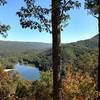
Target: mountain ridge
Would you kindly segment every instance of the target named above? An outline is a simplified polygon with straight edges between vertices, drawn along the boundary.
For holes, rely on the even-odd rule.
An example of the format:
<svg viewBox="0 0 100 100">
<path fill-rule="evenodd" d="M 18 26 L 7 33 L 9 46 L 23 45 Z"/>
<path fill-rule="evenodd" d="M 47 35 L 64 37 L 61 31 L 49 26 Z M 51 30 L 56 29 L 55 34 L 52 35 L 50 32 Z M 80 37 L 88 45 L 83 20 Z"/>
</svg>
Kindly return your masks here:
<svg viewBox="0 0 100 100">
<path fill-rule="evenodd" d="M 14 42 L 10 41 L 0 41 L 0 50 L 3 51 L 3 50 L 6 51 L 23 51 L 35 49 L 36 50 L 45 50 L 49 48 L 51 48 L 51 44 L 47 43 L 35 42 L 26 42 L 12 41 Z"/>
<path fill-rule="evenodd" d="M 2 52 L 7 51 L 5 52 L 10 51 L 8 52 L 13 51 L 21 51 L 22 52 L 28 50 L 34 50 L 32 49 L 37 50 L 44 51 L 50 49 L 51 49 L 52 45 L 51 43 L 47 43 L 37 42 L 27 42 L 13 41 L 4 41 L 0 40 L 0 52 Z M 68 46 L 72 47 L 76 47 L 74 46 L 81 48 L 79 47 L 83 48 L 94 49 L 98 47 L 98 41 L 99 37 L 98 34 L 93 37 L 89 39 L 77 41 L 78 42 L 66 43 L 62 44 L 63 47 L 70 47 Z"/>
</svg>

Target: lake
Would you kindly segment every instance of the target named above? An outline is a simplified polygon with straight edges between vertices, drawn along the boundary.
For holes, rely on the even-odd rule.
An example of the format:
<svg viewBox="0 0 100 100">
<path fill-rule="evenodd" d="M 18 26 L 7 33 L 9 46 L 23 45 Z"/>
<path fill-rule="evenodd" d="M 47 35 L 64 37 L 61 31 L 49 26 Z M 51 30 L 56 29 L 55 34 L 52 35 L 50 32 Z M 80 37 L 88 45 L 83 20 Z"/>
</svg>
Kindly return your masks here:
<svg viewBox="0 0 100 100">
<path fill-rule="evenodd" d="M 19 73 L 22 77 L 23 79 L 28 80 L 32 80 L 33 81 L 41 79 L 40 78 L 40 72 L 38 68 L 30 66 L 17 63 L 16 65 L 15 63 L 14 70 L 14 71 Z"/>
</svg>

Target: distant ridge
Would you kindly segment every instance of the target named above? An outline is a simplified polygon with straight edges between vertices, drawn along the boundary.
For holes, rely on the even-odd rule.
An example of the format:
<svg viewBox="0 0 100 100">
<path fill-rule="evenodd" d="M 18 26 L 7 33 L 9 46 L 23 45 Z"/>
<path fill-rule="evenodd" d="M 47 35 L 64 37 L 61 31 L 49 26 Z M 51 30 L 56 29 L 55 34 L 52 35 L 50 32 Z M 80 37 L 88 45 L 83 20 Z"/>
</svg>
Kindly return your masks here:
<svg viewBox="0 0 100 100">
<path fill-rule="evenodd" d="M 47 43 L 35 42 L 26 42 L 12 41 L 0 41 L 0 52 L 4 51 L 3 52 L 5 51 L 10 52 L 10 51 L 14 52 L 15 51 L 19 51 L 20 53 L 20 51 L 33 50 L 31 49 L 38 50 L 45 50 L 49 48 L 51 48 L 51 44 Z"/>
<path fill-rule="evenodd" d="M 98 39 L 99 39 L 99 35 L 98 34 L 93 37 L 89 39 L 77 41 L 78 42 L 66 43 L 62 44 L 62 52 L 63 56 L 66 56 L 67 54 L 71 55 L 72 54 L 77 54 L 75 53 L 81 54 L 85 52 L 92 51 L 90 50 L 95 50 L 99 48 L 98 43 L 99 42 Z M 53 53 L 51 51 L 53 50 L 50 49 L 43 52 L 46 56 L 50 55 L 49 56 Z"/>
<path fill-rule="evenodd" d="M 93 37 L 89 39 L 84 40 L 76 42 L 76 44 L 79 44 L 84 46 L 85 47 L 92 49 L 98 48 L 99 46 L 99 35 L 98 34 Z"/>
<path fill-rule="evenodd" d="M 49 50 L 50 50 L 52 46 L 52 44 L 48 43 L 34 42 L 27 42 L 13 41 L 1 41 L 0 39 L 0 53 L 3 52 L 17 52 L 15 51 L 22 52 L 28 50 L 36 50 L 43 51 L 47 52 L 49 48 Z M 98 34 L 93 37 L 89 39 L 77 41 L 77 42 L 70 43 L 66 43 L 65 45 L 65 42 L 62 46 L 67 49 L 67 47 L 70 48 L 68 47 L 72 48 L 76 47 L 75 48 L 77 47 L 78 48 L 82 48 L 87 49 L 85 48 L 90 49 L 94 49 L 98 48 L 98 43 L 99 35 Z"/>
</svg>

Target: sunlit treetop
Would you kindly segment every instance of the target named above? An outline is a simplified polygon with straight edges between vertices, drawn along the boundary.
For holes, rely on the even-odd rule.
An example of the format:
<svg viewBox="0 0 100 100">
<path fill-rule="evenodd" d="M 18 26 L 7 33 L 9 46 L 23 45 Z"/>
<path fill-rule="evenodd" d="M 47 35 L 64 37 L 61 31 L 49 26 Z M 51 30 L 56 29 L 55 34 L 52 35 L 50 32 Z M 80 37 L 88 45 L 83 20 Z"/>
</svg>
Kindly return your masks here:
<svg viewBox="0 0 100 100">
<path fill-rule="evenodd" d="M 51 18 L 52 8 L 51 6 L 47 8 L 43 7 L 40 7 L 42 6 L 36 4 L 36 0 L 25 0 L 23 1 L 27 4 L 23 7 L 21 7 L 21 9 L 17 12 L 17 16 L 18 15 L 20 19 L 20 23 L 22 27 L 22 28 L 26 28 L 35 29 L 39 30 L 39 32 L 44 31 L 52 33 L 50 32 L 52 32 L 51 29 L 52 29 L 51 24 L 52 20 Z M 66 21 L 67 22 L 70 16 L 69 16 L 68 12 L 70 9 L 74 9 L 76 6 L 77 8 L 81 5 L 80 4 L 78 1 L 70 0 L 60 0 L 60 19 L 59 17 L 60 23 L 60 25 L 61 31 L 65 25 L 66 27 L 66 24 L 69 24 L 64 22 Z"/>
</svg>

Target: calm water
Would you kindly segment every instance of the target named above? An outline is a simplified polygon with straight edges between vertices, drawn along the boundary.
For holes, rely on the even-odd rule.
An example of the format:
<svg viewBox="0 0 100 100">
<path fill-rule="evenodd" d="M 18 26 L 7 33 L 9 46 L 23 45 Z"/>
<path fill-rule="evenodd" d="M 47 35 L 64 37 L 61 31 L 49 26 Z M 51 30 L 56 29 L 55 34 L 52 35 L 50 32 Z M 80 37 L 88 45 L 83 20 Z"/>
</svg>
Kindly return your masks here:
<svg viewBox="0 0 100 100">
<path fill-rule="evenodd" d="M 21 74 L 22 78 L 26 79 L 27 80 L 39 80 L 40 78 L 40 72 L 38 68 L 25 65 L 19 64 L 20 63 L 16 64 L 15 64 L 14 68 L 16 72 L 19 72 Z"/>
</svg>

